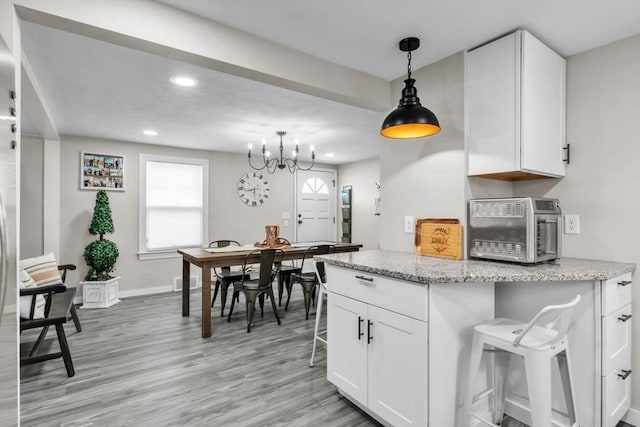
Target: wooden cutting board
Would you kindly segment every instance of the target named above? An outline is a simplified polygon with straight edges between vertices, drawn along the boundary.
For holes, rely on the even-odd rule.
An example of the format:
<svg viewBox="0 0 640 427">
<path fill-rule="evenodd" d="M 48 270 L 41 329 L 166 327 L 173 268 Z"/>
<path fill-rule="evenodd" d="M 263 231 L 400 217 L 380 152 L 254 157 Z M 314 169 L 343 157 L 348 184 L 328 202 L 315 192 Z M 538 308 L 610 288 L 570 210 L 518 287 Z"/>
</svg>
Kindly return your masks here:
<svg viewBox="0 0 640 427">
<path fill-rule="evenodd" d="M 442 219 L 429 218 L 425 219 L 418 219 L 416 224 L 415 241 L 415 254 L 458 260 L 462 259 L 463 245 L 463 228 L 458 219 Z"/>
</svg>

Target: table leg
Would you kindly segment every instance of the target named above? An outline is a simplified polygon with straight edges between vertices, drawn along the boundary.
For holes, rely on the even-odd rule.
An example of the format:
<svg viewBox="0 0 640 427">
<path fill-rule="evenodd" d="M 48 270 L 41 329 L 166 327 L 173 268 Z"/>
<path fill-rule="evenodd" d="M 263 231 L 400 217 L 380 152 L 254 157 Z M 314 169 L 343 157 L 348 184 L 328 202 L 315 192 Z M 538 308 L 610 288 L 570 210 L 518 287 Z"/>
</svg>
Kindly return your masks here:
<svg viewBox="0 0 640 427">
<path fill-rule="evenodd" d="M 211 336 L 211 268 L 203 265 L 202 270 L 202 338 L 207 338 Z"/>
<path fill-rule="evenodd" d="M 190 262 L 183 260 L 183 264 L 182 285 L 182 317 L 189 317 L 190 307 Z"/>
</svg>

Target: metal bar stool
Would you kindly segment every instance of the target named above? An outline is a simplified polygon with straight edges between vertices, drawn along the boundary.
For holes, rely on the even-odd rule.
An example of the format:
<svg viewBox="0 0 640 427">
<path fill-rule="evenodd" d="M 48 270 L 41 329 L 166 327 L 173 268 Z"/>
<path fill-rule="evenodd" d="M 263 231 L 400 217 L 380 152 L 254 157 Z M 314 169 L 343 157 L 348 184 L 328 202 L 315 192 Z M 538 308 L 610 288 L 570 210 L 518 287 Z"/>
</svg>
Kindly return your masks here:
<svg viewBox="0 0 640 427">
<path fill-rule="evenodd" d="M 532 422 L 532 427 L 548 427 L 552 425 L 551 388 L 551 359 L 555 357 L 559 365 L 562 385 L 567 407 L 570 426 L 578 426 L 573 390 L 567 333 L 571 320 L 572 309 L 582 299 L 579 295 L 568 304 L 546 306 L 528 323 L 523 323 L 508 319 L 500 318 L 477 325 L 474 330 L 466 395 L 462 416 L 463 424 L 468 426 L 473 418 L 489 426 L 499 426 L 504 415 L 504 404 L 506 397 L 506 387 L 509 368 L 509 362 L 512 355 L 523 356 Z M 475 380 L 479 372 L 483 351 L 492 351 L 505 363 L 496 363 L 496 369 L 502 377 L 502 383 L 493 389 L 495 406 L 491 422 L 473 413 L 474 393 Z M 487 396 L 484 392 L 480 397 Z"/>
</svg>

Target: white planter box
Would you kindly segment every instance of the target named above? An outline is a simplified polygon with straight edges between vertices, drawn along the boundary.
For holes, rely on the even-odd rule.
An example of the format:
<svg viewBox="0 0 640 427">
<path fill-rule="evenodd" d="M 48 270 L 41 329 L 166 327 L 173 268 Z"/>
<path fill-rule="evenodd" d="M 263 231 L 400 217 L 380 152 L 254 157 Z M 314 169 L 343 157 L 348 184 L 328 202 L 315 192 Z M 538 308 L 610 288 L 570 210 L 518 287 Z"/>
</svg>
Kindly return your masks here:
<svg viewBox="0 0 640 427">
<path fill-rule="evenodd" d="M 105 281 L 86 281 L 80 282 L 83 289 L 83 303 L 82 308 L 107 308 L 119 302 L 118 295 L 118 284 L 120 277 L 116 277 Z"/>
</svg>

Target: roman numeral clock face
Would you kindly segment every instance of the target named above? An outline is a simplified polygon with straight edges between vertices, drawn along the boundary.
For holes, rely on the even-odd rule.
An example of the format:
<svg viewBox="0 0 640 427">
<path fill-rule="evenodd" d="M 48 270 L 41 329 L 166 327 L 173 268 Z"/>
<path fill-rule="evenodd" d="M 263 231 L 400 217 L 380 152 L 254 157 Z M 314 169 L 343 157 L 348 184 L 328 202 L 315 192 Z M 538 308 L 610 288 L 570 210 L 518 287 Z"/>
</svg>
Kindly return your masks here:
<svg viewBox="0 0 640 427">
<path fill-rule="evenodd" d="M 269 184 L 263 175 L 255 172 L 245 174 L 239 179 L 237 188 L 238 194 L 242 202 L 249 206 L 254 207 L 261 206 L 270 197 L 270 191 Z"/>
</svg>

